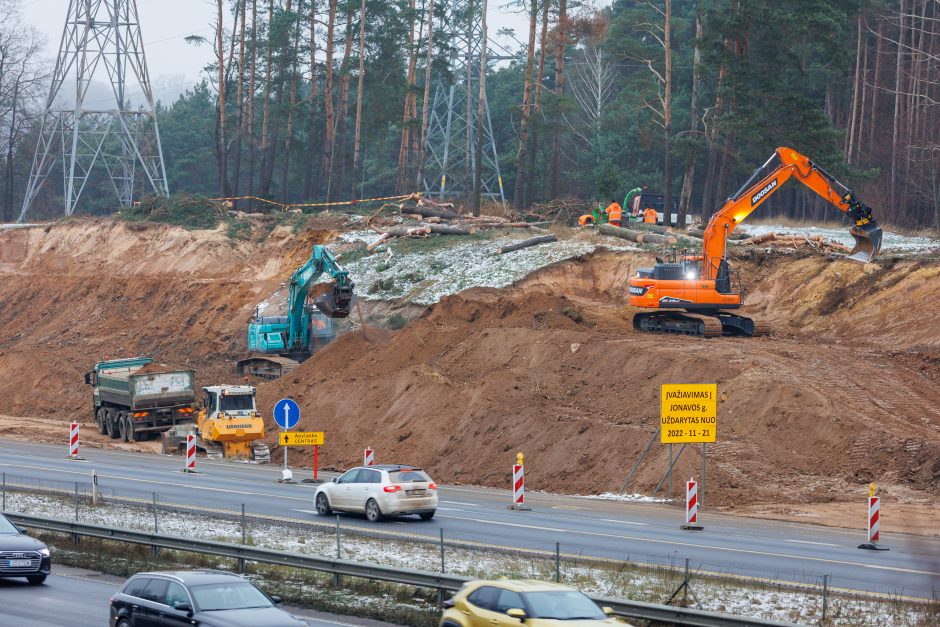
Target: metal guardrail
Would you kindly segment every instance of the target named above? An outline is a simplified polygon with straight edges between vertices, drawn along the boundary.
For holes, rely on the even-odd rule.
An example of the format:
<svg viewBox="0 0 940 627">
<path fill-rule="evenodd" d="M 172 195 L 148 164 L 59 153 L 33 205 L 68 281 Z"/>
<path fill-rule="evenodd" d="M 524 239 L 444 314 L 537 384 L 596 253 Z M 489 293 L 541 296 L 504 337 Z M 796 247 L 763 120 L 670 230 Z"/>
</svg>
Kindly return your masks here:
<svg viewBox="0 0 940 627">
<path fill-rule="evenodd" d="M 318 571 L 335 575 L 356 577 L 427 588 L 455 591 L 473 578 L 339 559 L 335 559 L 215 541 L 183 538 L 148 532 L 3 512 L 8 519 L 15 524 L 29 528 L 149 546 L 160 548 Z M 692 627 L 797 627 L 796 624 L 730 615 L 714 612 L 605 597 L 591 597 L 598 605 L 612 608 L 617 616 Z"/>
</svg>

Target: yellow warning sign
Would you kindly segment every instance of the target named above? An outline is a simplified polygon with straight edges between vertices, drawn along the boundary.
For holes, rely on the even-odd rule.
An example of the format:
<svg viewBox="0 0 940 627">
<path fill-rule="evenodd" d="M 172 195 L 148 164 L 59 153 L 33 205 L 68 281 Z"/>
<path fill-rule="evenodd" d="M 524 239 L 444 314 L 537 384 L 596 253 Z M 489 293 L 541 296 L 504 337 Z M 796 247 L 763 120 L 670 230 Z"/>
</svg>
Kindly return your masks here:
<svg viewBox="0 0 940 627">
<path fill-rule="evenodd" d="M 663 384 L 661 388 L 661 443 L 716 443 L 717 419 L 717 384 Z"/>
<path fill-rule="evenodd" d="M 320 446 L 324 444 L 324 432 L 303 432 L 281 431 L 279 434 L 279 441 L 281 446 Z"/>
</svg>

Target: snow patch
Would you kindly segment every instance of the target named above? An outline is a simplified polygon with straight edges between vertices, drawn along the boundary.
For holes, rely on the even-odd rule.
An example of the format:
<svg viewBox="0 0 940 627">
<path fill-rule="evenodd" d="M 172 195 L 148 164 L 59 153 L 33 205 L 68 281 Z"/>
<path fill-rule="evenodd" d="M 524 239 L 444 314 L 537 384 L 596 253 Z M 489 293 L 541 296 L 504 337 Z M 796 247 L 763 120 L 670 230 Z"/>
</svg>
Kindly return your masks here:
<svg viewBox="0 0 940 627">
<path fill-rule="evenodd" d="M 833 229 L 810 226 L 793 227 L 789 226 L 766 224 L 743 224 L 736 228 L 753 237 L 773 232 L 781 235 L 812 236 L 820 236 L 824 239 L 842 244 L 851 248 L 854 244 L 854 239 L 849 233 L 849 226 L 843 229 Z M 926 237 L 904 236 L 884 230 L 883 234 L 882 247 L 883 251 L 914 253 L 919 252 L 926 252 L 940 248 L 940 240 Z"/>
<path fill-rule="evenodd" d="M 577 498 L 581 498 L 601 500 L 636 503 L 670 503 L 672 499 L 658 498 L 641 494 L 623 494 L 607 492 L 597 495 L 573 495 Z"/>
</svg>

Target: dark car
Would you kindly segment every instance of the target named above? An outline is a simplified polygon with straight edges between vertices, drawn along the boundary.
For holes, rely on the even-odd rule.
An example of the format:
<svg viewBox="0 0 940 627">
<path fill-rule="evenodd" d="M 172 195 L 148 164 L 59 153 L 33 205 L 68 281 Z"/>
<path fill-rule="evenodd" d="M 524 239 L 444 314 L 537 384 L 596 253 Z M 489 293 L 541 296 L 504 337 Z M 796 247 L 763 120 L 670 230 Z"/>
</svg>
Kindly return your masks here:
<svg viewBox="0 0 940 627">
<path fill-rule="evenodd" d="M 44 543 L 28 536 L 0 513 L 0 577 L 6 578 L 13 577 L 24 577 L 32 584 L 42 584 L 50 573 L 51 567 L 50 551 Z"/>
<path fill-rule="evenodd" d="M 306 623 L 277 608 L 278 597 L 270 597 L 239 575 L 220 571 L 199 570 L 195 571 L 149 572 L 136 574 L 128 580 L 120 591 L 110 598 L 110 627 L 127 627 L 183 625 L 222 627 L 306 627 Z"/>
</svg>

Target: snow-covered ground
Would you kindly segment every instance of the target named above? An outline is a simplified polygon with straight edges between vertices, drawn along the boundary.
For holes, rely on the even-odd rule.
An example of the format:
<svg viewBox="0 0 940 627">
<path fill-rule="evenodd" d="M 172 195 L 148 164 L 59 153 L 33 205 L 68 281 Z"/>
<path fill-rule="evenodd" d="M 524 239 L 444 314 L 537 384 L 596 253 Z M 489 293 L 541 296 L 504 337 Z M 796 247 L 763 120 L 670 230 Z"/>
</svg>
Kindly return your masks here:
<svg viewBox="0 0 940 627">
<path fill-rule="evenodd" d="M 822 598 L 817 587 L 801 592 L 728 579 L 705 578 L 693 572 L 691 587 L 703 609 L 784 621 L 817 623 L 821 612 Z M 562 581 L 589 594 L 662 602 L 672 593 L 681 581 L 680 571 L 615 560 L 589 560 L 564 556 L 562 560 Z M 490 578 L 496 577 L 551 579 L 555 572 L 552 552 L 512 554 L 480 547 L 450 543 L 445 548 L 446 571 L 452 574 Z M 355 536 L 349 528 L 341 530 L 341 558 L 434 572 L 440 570 L 440 548 L 437 542 L 381 537 Z M 312 526 L 306 529 L 281 524 L 249 521 L 248 541 L 256 546 L 298 553 L 336 557 L 336 538 L 330 525 Z M 916 606 L 888 601 L 883 602 L 831 596 L 828 607 L 835 625 L 919 625 L 923 617 Z M 158 531 L 164 534 L 237 543 L 241 541 L 242 532 L 239 521 L 192 513 L 158 511 Z M 154 530 L 153 512 L 147 508 L 108 503 L 94 508 L 83 504 L 78 515 L 82 522 L 132 529 Z M 6 494 L 6 510 L 53 518 L 71 517 L 73 511 L 70 499 L 17 492 Z"/>
<path fill-rule="evenodd" d="M 357 291 L 370 299 L 388 300 L 405 297 L 411 302 L 423 305 L 434 304 L 443 297 L 473 287 L 505 287 L 542 267 L 564 260 L 593 252 L 599 246 L 591 242 L 576 240 L 562 240 L 500 255 L 494 253 L 501 246 L 530 237 L 530 235 L 500 237 L 492 240 L 448 241 L 438 248 L 409 253 L 397 253 L 395 240 L 379 247 L 375 253 L 344 264 L 357 284 Z M 342 234 L 337 240 L 346 243 L 370 243 L 378 237 L 374 231 L 357 231 Z M 640 250 L 630 246 L 606 246 L 612 250 Z"/>
<path fill-rule="evenodd" d="M 641 494 L 624 494 L 608 492 L 597 495 L 574 495 L 578 498 L 582 498 L 603 500 L 636 503 L 668 503 L 672 500 L 664 498 L 657 498 Z"/>
<path fill-rule="evenodd" d="M 854 239 L 849 233 L 850 226 L 846 225 L 843 229 L 824 228 L 812 226 L 802 226 L 796 227 L 768 224 L 743 224 L 735 228 L 751 236 L 757 236 L 772 232 L 782 235 L 793 235 L 820 236 L 824 239 L 842 244 L 851 248 L 854 244 Z M 882 251 L 896 253 L 916 253 L 940 250 L 940 240 L 926 237 L 905 236 L 883 230 Z"/>
<path fill-rule="evenodd" d="M 38 224 L 24 223 L 0 223 L 0 230 L 7 229 L 15 229 L 28 228 L 36 226 L 40 226 Z"/>
</svg>

